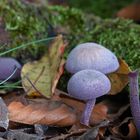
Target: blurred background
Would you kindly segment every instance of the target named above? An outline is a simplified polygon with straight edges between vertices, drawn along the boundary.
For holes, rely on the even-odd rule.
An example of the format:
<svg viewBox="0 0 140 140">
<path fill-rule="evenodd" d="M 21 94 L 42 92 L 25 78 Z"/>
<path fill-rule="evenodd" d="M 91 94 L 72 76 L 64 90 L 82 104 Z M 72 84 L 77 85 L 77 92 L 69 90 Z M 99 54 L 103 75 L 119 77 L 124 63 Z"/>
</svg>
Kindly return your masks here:
<svg viewBox="0 0 140 140">
<path fill-rule="evenodd" d="M 85 12 L 94 14 L 102 18 L 107 18 L 118 17 L 122 17 L 136 20 L 137 22 L 140 18 L 140 1 L 138 0 L 85 0 L 77 0 L 79 1 L 71 0 L 48 0 L 50 4 L 56 5 L 55 4 L 59 5 L 63 5 L 71 7 L 74 7 L 80 9 Z"/>
</svg>

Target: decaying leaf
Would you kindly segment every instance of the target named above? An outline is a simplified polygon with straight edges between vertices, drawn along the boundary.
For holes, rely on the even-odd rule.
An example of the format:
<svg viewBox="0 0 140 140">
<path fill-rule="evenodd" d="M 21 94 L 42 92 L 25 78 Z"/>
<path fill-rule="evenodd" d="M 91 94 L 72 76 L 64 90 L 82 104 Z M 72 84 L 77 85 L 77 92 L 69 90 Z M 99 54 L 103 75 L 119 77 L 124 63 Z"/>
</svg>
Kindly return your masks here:
<svg viewBox="0 0 140 140">
<path fill-rule="evenodd" d="M 129 67 L 126 63 L 125 61 L 120 59 L 119 61 L 120 65 L 119 69 L 115 72 L 110 74 L 108 74 L 108 76 L 111 82 L 111 90 L 110 90 L 109 94 L 114 95 L 119 93 L 128 83 L 128 73 L 131 71 Z"/>
<path fill-rule="evenodd" d="M 88 132 L 86 132 L 78 138 L 75 140 L 83 140 L 87 139 L 88 140 L 92 139 L 95 140 L 93 139 L 97 140 L 96 139 L 98 135 L 100 130 L 98 129 L 101 127 L 106 126 L 110 123 L 108 121 L 104 121 L 102 122 L 98 125 L 88 130 L 86 131 Z"/>
<path fill-rule="evenodd" d="M 76 125 L 80 122 L 81 114 L 82 113 L 84 109 L 85 103 L 79 100 L 77 100 L 68 96 L 60 95 L 61 91 L 55 91 L 55 96 L 49 100 L 42 98 L 35 99 L 31 99 L 25 98 L 25 94 L 16 94 L 14 93 L 8 94 L 3 97 L 5 97 L 4 99 L 8 107 L 9 113 L 9 119 L 14 122 L 22 123 L 27 124 L 36 124 L 56 126 L 69 126 Z M 113 113 L 114 114 L 118 117 L 122 115 L 123 111 L 119 111 L 124 107 L 127 106 L 128 102 L 124 102 L 123 98 L 127 99 L 125 94 L 119 94 L 112 96 L 104 98 L 104 100 L 96 104 L 93 110 L 90 120 L 90 124 L 91 126 L 95 125 L 94 126 L 99 124 L 105 120 L 111 122 L 114 117 Z M 121 98 L 122 100 L 119 99 Z"/>
<path fill-rule="evenodd" d="M 136 128 L 133 121 L 131 119 L 133 118 L 126 118 L 126 119 L 122 121 L 119 125 L 115 126 L 112 128 L 111 129 L 113 135 L 117 135 L 117 136 L 122 138 L 126 140 L 135 140 L 137 136 L 136 129 Z"/>
<path fill-rule="evenodd" d="M 31 96 L 35 94 L 35 96 L 37 92 L 43 94 L 44 96 L 49 98 L 54 92 L 54 90 L 58 81 L 58 80 L 63 72 L 64 59 L 63 61 L 62 58 L 61 58 L 64 51 L 65 45 L 62 37 L 60 34 L 54 41 L 49 48 L 48 53 L 42 57 L 39 61 L 36 61 L 28 63 L 23 66 L 21 74 L 22 78 L 22 84 L 24 88 L 24 89 L 27 93 L 27 94 Z"/>
<path fill-rule="evenodd" d="M 125 7 L 119 11 L 118 10 L 117 17 L 127 18 L 125 19 L 131 19 L 137 21 L 139 21 L 140 19 L 140 4 L 139 3 L 136 3 L 129 5 L 126 7 Z"/>
<path fill-rule="evenodd" d="M 114 117 L 114 115 L 118 117 L 122 115 L 124 111 L 128 108 L 128 104 L 129 100 L 126 95 L 127 95 L 127 93 L 125 94 L 119 94 L 112 96 L 105 97 L 104 100 L 96 104 L 92 112 L 92 114 L 90 120 L 90 125 L 94 125 L 98 124 L 104 120 L 107 120 L 112 121 Z M 58 94 L 60 98 L 61 101 L 69 106 L 71 106 L 75 111 L 76 109 L 77 115 L 77 119 L 80 120 L 81 114 L 84 109 L 85 103 L 81 101 L 70 97 L 65 93 L 61 91 L 57 90 L 56 92 L 56 96 Z"/>
<path fill-rule="evenodd" d="M 9 125 L 8 111 L 7 107 L 2 98 L 0 96 L 0 127 L 7 129 Z"/>
<path fill-rule="evenodd" d="M 19 95 L 16 95 L 11 93 L 10 95 L 5 95 L 5 98 L 4 98 L 8 107 L 9 113 L 9 119 L 14 122 L 17 122 L 27 124 L 40 124 L 45 125 L 64 126 L 69 126 L 75 123 L 76 119 L 75 110 L 73 110 L 73 109 L 62 102 L 60 101 L 47 100 L 43 98 L 35 99 L 26 99 L 23 94 Z"/>
</svg>

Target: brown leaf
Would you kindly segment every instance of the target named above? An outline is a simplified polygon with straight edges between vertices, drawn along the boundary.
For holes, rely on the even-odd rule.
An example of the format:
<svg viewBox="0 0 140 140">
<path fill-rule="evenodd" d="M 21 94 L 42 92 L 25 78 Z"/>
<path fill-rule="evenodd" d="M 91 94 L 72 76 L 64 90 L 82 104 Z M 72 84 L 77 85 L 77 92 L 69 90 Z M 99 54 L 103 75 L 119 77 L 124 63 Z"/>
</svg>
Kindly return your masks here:
<svg viewBox="0 0 140 140">
<path fill-rule="evenodd" d="M 115 72 L 110 74 L 108 74 L 108 76 L 111 82 L 111 89 L 109 93 L 109 94 L 113 95 L 117 94 L 122 91 L 122 90 L 128 83 L 128 73 L 131 71 L 129 67 L 126 63 L 125 61 L 120 59 L 119 61 L 120 65 L 119 69 Z"/>
<path fill-rule="evenodd" d="M 104 98 L 104 100 L 100 102 L 95 105 L 93 110 L 92 113 L 90 120 L 90 125 L 94 125 L 98 124 L 103 121 L 106 120 L 110 120 L 111 122 L 116 114 L 116 118 L 117 117 L 121 116 L 124 111 L 128 108 L 128 101 L 127 94 L 119 94 L 112 96 L 108 96 Z M 57 90 L 56 91 L 56 95 L 60 95 L 53 98 L 57 99 L 55 100 L 59 100 L 61 101 L 67 105 L 72 107 L 75 111 L 76 109 L 77 121 L 79 121 L 80 120 L 81 114 L 84 109 L 85 104 L 84 102 L 73 98 L 68 96 L 67 94 L 61 91 Z"/>
<path fill-rule="evenodd" d="M 11 121 L 28 124 L 36 124 L 62 126 L 70 126 L 79 124 L 81 116 L 82 111 L 83 112 L 85 104 L 84 102 L 75 99 L 65 95 L 67 93 L 61 94 L 59 94 L 63 92 L 57 90 L 55 95 L 52 99 L 48 100 L 42 98 L 36 99 L 26 99 L 24 94 L 17 95 L 15 94 L 5 95 L 5 101 L 8 106 L 9 112 L 9 117 Z M 104 97 L 104 100 L 96 104 L 93 110 L 90 120 L 90 126 L 100 124 L 103 120 L 111 121 L 113 120 L 114 114 L 118 117 L 124 112 L 120 110 L 124 107 L 127 106 L 127 102 L 124 102 L 124 96 L 126 100 L 126 95 L 124 94 L 116 94 L 118 95 Z M 83 127 L 79 126 L 81 127 L 77 127 L 77 129 L 83 129 Z"/>
<path fill-rule="evenodd" d="M 112 129 L 112 131 L 113 135 L 117 135 L 122 138 L 126 140 L 135 140 L 137 136 L 137 133 L 136 128 L 133 122 L 130 118 L 127 118 L 117 126 L 114 126 Z"/>
<path fill-rule="evenodd" d="M 133 4 L 129 5 L 126 7 L 125 7 L 122 9 L 117 13 L 117 17 L 122 17 L 128 19 L 132 19 L 136 21 L 139 21 L 140 19 L 140 5 L 138 2 L 137 4 Z"/>
<path fill-rule="evenodd" d="M 66 105 L 60 101 L 55 101 L 43 99 L 44 98 L 38 99 L 26 99 L 27 101 L 25 102 L 22 94 L 14 96 L 15 97 L 10 100 L 7 100 L 13 95 L 11 94 L 5 96 L 5 100 L 8 106 L 9 114 L 9 118 L 11 121 L 28 124 L 42 124 L 60 126 L 69 126 L 75 123 L 76 119 L 75 111 L 70 107 Z"/>
</svg>

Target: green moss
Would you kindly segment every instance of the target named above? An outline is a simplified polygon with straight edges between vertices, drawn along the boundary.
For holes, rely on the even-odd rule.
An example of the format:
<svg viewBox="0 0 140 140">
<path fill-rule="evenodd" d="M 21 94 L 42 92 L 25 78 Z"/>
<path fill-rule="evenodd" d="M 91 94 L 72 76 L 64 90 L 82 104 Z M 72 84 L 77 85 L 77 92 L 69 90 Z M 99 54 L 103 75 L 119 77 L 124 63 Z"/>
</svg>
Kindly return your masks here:
<svg viewBox="0 0 140 140">
<path fill-rule="evenodd" d="M 68 8 L 56 6 L 48 7 L 47 6 L 43 7 L 37 7 L 30 5 L 24 4 L 18 0 L 10 1 L 12 2 L 7 2 L 7 0 L 0 0 L 0 16 L 4 18 L 6 29 L 9 33 L 11 38 L 11 42 L 5 47 L 3 51 L 13 48 L 28 42 L 42 38 L 46 38 L 48 36 L 48 32 L 49 22 L 54 28 L 56 27 L 63 28 L 63 31 L 65 31 L 65 38 L 70 41 L 67 49 L 65 53 L 65 58 L 66 58 L 71 49 L 80 43 L 90 41 L 99 43 L 103 45 L 113 51 L 119 57 L 123 58 L 129 65 L 133 69 L 140 68 L 140 41 L 139 37 L 140 33 L 140 25 L 137 25 L 130 20 L 118 19 L 110 19 L 104 20 L 94 16 L 95 15 L 88 15 L 79 10 L 72 8 Z M 37 58 L 48 49 L 43 45 L 34 44 L 26 48 L 12 53 L 8 55 L 14 56 L 24 60 L 25 57 L 26 59 L 33 58 Z M 66 78 L 61 78 L 64 79 Z"/>
<path fill-rule="evenodd" d="M 40 38 L 47 37 L 48 33 L 47 34 L 48 27 L 48 23 L 44 19 L 39 13 L 39 9 L 32 5 L 27 5 L 18 0 L 9 1 L 7 0 L 1 0 L 0 3 L 0 15 L 3 19 L 5 23 L 5 26 L 6 30 L 10 35 L 11 41 L 8 45 L 3 51 L 5 51 L 9 49 L 20 45 L 24 43 L 39 39 Z M 18 52 L 11 53 L 13 54 L 10 55 L 22 58 L 26 57 L 31 57 L 36 58 L 37 56 L 41 54 L 39 53 L 44 51 L 44 47 L 42 50 L 42 47 L 36 47 L 36 45 L 34 44 L 30 47 L 31 48 L 19 50 Z"/>
<path fill-rule="evenodd" d="M 99 43 L 105 46 L 111 50 L 116 53 L 117 56 L 123 58 L 129 65 L 132 69 L 140 68 L 140 42 L 139 38 L 140 30 L 140 26 L 135 24 L 131 21 L 129 20 L 115 19 L 113 20 L 105 20 L 102 26 L 100 26 L 96 32 L 91 33 L 94 41 Z M 95 35 L 96 33 L 96 37 Z"/>
<path fill-rule="evenodd" d="M 59 26 L 64 27 L 67 31 L 70 38 L 70 43 L 69 47 L 66 52 L 65 56 L 67 56 L 70 50 L 78 44 L 84 42 L 90 41 L 99 43 L 110 49 L 114 52 L 115 52 L 117 56 L 126 60 L 126 61 L 132 69 L 135 69 L 140 67 L 140 41 L 139 37 L 140 31 L 140 25 L 138 25 L 134 23 L 130 20 L 120 19 L 107 19 L 103 20 L 93 15 L 87 15 L 76 9 L 65 8 L 56 6 L 58 7 L 50 7 L 50 11 L 51 13 L 49 19 L 50 20 L 52 25 L 55 26 Z M 53 15 L 55 11 L 56 16 L 51 16 L 52 13 Z M 60 18 L 55 18 L 58 17 Z"/>
<path fill-rule="evenodd" d="M 135 24 L 129 20 L 117 19 L 113 19 L 103 20 L 92 15 L 87 15 L 78 10 L 74 8 L 70 8 L 58 7 L 60 6 L 38 8 L 31 5 L 27 5 L 18 0 L 10 1 L 12 2 L 7 2 L 7 0 L 2 0 L 0 3 L 0 16 L 2 16 L 5 22 L 6 30 L 10 33 L 12 42 L 6 49 L 20 45 L 27 42 L 41 38 L 47 37 L 48 33 L 48 20 L 54 27 L 59 26 L 65 29 L 67 34 L 70 41 L 70 46 L 67 51 L 65 55 L 67 56 L 68 52 L 75 46 L 81 42 L 92 41 L 99 43 L 107 47 L 116 53 L 120 57 L 126 60 L 129 65 L 133 68 L 139 68 L 140 64 L 138 60 L 140 59 L 140 42 L 139 38 L 140 30 L 140 26 Z M 22 56 L 24 50 L 29 56 L 34 54 L 34 58 L 35 57 L 40 54 L 44 51 L 44 47 L 33 47 L 37 45 L 34 45 L 28 48 L 18 52 L 15 52 L 15 56 L 16 55 Z M 46 9 L 48 12 L 44 12 Z"/>
<path fill-rule="evenodd" d="M 62 10 L 65 10 L 64 14 L 68 16 L 63 16 L 63 12 L 57 13 L 60 17 L 59 19 L 55 18 L 56 19 L 50 18 L 51 23 L 55 26 L 60 25 L 63 27 L 68 26 L 70 30 L 68 30 L 69 36 L 72 38 L 69 38 L 69 46 L 66 51 L 65 54 L 66 59 L 68 57 L 67 56 L 72 49 L 73 48 L 78 44 L 89 41 L 99 43 L 113 51 L 117 56 L 119 58 L 120 58 L 124 59 L 133 70 L 139 68 L 140 68 L 140 41 L 139 37 L 140 33 L 140 25 L 135 24 L 134 22 L 130 20 L 118 19 L 109 19 L 103 20 L 93 15 L 87 15 L 79 11 L 77 11 L 77 15 L 75 11 L 75 14 L 71 13 L 73 11 L 69 8 L 56 7 Z M 68 74 L 66 74 L 62 77 L 62 81 L 59 82 L 63 83 L 65 80 L 65 84 L 61 84 L 61 88 L 66 90 L 66 79 L 65 76 L 68 77 Z M 73 16 L 77 16 L 74 18 L 77 19 L 76 24 L 75 21 L 72 21 L 75 24 L 69 24 L 69 20 L 71 21 L 71 14 L 73 14 Z M 53 8 L 54 11 L 57 11 L 55 6 Z M 79 16 L 79 21 L 78 19 Z"/>
</svg>

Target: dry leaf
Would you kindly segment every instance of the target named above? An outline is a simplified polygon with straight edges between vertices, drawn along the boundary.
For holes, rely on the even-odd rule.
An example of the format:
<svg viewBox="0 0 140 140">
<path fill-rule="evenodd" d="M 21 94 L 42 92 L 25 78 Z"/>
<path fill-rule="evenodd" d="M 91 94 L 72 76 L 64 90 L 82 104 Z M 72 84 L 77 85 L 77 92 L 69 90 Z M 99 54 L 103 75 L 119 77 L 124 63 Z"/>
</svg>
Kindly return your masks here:
<svg viewBox="0 0 140 140">
<path fill-rule="evenodd" d="M 21 94 L 10 93 L 10 94 L 5 95 L 4 99 L 8 107 L 9 113 L 9 117 L 10 121 L 27 124 L 42 124 L 46 125 L 63 126 L 69 126 L 74 124 L 76 120 L 75 110 L 74 110 L 70 107 L 66 105 L 62 102 L 61 101 L 57 101 L 47 100 L 43 98 L 35 99 L 27 99 L 24 97 L 25 95 L 21 93 Z"/>
<path fill-rule="evenodd" d="M 119 61 L 120 65 L 119 69 L 115 72 L 110 74 L 108 74 L 108 76 L 111 82 L 111 89 L 109 93 L 109 94 L 113 95 L 117 94 L 122 91 L 122 90 L 128 83 L 128 73 L 131 71 L 129 67 L 126 63 L 125 61 L 120 59 Z"/>
<path fill-rule="evenodd" d="M 106 120 L 112 121 L 114 117 L 114 115 L 118 117 L 122 115 L 128 108 L 128 104 L 129 100 L 127 97 L 127 93 L 125 94 L 116 94 L 118 95 L 104 97 L 103 101 L 100 102 L 95 105 L 93 110 L 92 113 L 90 120 L 90 125 L 94 125 L 98 124 L 103 121 Z M 69 95 L 59 90 L 56 90 L 56 95 L 60 95 L 55 97 L 54 96 L 54 100 L 60 100 L 67 105 L 72 107 L 75 111 L 76 109 L 77 121 L 79 121 L 80 120 L 81 114 L 82 113 L 84 109 L 85 103 L 81 101 L 68 96 Z"/>
<path fill-rule="evenodd" d="M 8 111 L 7 107 L 2 98 L 0 96 L 0 127 L 7 129 L 9 125 Z"/>
<path fill-rule="evenodd" d="M 133 4 L 126 6 L 128 7 L 125 7 L 122 9 L 117 13 L 117 17 L 122 17 L 128 19 L 132 19 L 136 21 L 139 21 L 140 19 L 140 4 L 138 3 L 134 4 Z"/>
<path fill-rule="evenodd" d="M 24 89 L 27 93 L 27 94 L 31 96 L 36 95 L 37 91 L 46 97 L 48 97 L 48 98 L 53 94 L 58 81 L 63 71 L 64 60 L 61 58 L 64 51 L 65 46 L 63 40 L 62 36 L 60 34 L 54 41 L 49 48 L 48 53 L 44 56 L 38 61 L 31 62 L 24 65 L 21 72 L 22 80 L 22 84 L 24 88 Z"/>
<path fill-rule="evenodd" d="M 62 95 L 60 96 L 61 91 L 55 95 L 52 99 L 48 100 L 42 98 L 36 99 L 26 99 L 21 93 L 20 95 L 12 94 L 5 95 L 5 101 L 8 107 L 9 113 L 9 119 L 14 122 L 17 122 L 27 124 L 36 124 L 60 126 L 70 126 L 78 124 L 80 121 L 82 111 L 83 112 L 85 104 L 84 102 Z M 104 98 L 104 100 L 96 104 L 93 110 L 90 120 L 90 125 L 95 125 L 100 124 L 103 120 L 112 121 L 114 117 L 113 113 L 114 114 L 119 117 L 121 115 L 122 115 L 123 111 L 119 111 L 124 107 L 127 106 L 128 102 L 124 102 L 124 97 L 126 100 L 126 95 L 124 94 L 117 95 L 119 94 L 112 96 Z"/>
<path fill-rule="evenodd" d="M 118 126 L 114 126 L 111 130 L 113 135 L 117 135 L 124 139 L 125 140 L 135 140 L 137 136 L 137 133 L 136 128 L 133 122 L 130 118 L 126 118 L 125 120 L 121 122 Z"/>
</svg>

